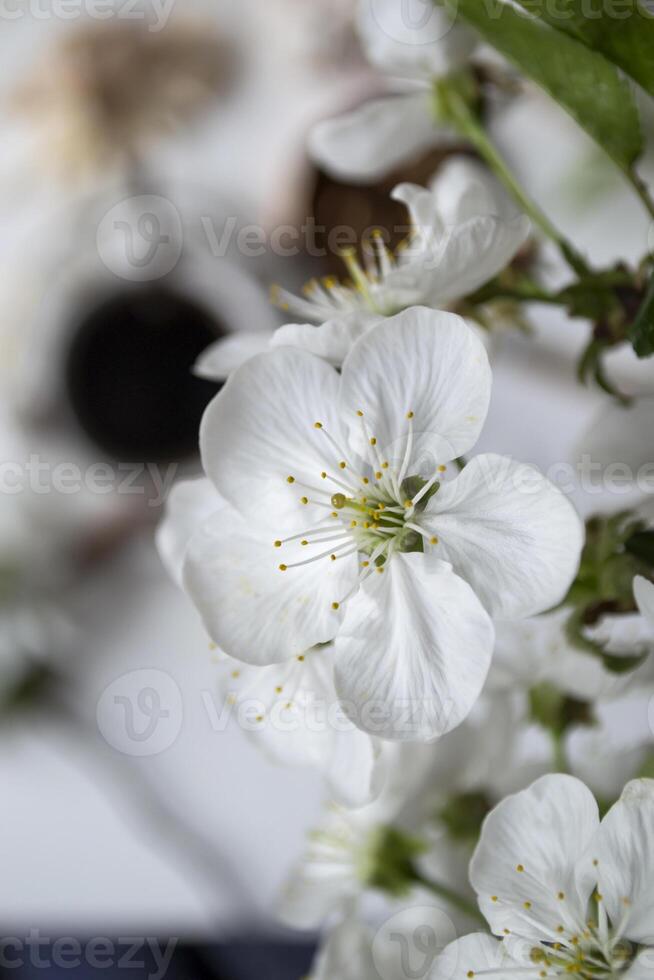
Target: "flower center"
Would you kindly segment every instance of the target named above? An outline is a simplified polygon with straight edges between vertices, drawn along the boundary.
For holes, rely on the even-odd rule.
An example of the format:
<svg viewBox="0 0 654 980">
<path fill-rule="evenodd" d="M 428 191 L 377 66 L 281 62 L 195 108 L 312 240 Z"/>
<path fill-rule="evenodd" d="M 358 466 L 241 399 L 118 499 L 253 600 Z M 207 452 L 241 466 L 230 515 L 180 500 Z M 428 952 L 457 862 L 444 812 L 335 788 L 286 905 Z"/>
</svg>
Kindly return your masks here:
<svg viewBox="0 0 654 980">
<path fill-rule="evenodd" d="M 369 431 L 363 412 L 358 413 L 368 457 L 355 465 L 321 422 L 315 422 L 313 427 L 324 435 L 329 458 L 314 485 L 303 481 L 292 475 L 286 476 L 286 482 L 298 495 L 299 507 L 315 506 L 326 511 L 324 520 L 297 535 L 276 540 L 275 547 L 280 549 L 292 543 L 307 549 L 307 559 L 279 564 L 279 571 L 286 572 L 318 561 L 333 562 L 356 553 L 361 556 L 360 575 L 363 579 L 375 571 L 381 574 L 394 552 L 424 552 L 425 543 L 435 547 L 439 540 L 420 527 L 420 516 L 429 499 L 438 491 L 445 465 L 438 466 L 430 479 L 408 474 L 414 442 L 414 411 L 407 412 L 403 450 L 400 461 L 393 463 L 383 457 L 376 436 Z"/>
</svg>

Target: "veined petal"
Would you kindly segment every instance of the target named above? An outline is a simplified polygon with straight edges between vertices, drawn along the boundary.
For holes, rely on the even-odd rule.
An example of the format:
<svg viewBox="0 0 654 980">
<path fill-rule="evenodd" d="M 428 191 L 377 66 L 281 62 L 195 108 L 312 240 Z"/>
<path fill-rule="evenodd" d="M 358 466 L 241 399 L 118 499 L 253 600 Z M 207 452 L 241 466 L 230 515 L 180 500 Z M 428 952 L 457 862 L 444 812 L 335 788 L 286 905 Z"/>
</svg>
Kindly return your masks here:
<svg viewBox="0 0 654 980">
<path fill-rule="evenodd" d="M 621 929 L 621 934 L 631 941 L 654 946 L 654 779 L 637 779 L 627 784 L 619 801 L 612 807 L 604 818 L 594 840 L 589 844 L 586 859 L 581 862 L 588 868 L 587 874 L 594 874 L 606 909 L 614 929 Z"/>
<path fill-rule="evenodd" d="M 584 531 L 582 523 L 567 498 L 535 468 L 497 455 L 489 454 L 475 457 L 456 479 L 443 485 L 429 502 L 420 520 L 421 526 L 439 539 L 438 555 L 453 565 L 455 571 L 471 584 L 492 615 L 502 618 L 518 618 L 536 614 L 552 607 L 563 599 L 578 569 Z"/>
<path fill-rule="evenodd" d="M 472 218 L 463 224 L 446 229 L 444 243 L 437 243 L 436 258 L 441 260 L 434 264 L 432 283 L 425 301 L 432 305 L 441 304 L 469 295 L 493 278 L 509 264 L 530 233 L 530 223 L 528 218 L 520 216 L 507 220 L 490 216 Z"/>
<path fill-rule="evenodd" d="M 274 547 L 273 541 L 256 536 L 237 512 L 230 508 L 208 518 L 195 533 L 188 546 L 184 571 L 184 586 L 198 609 L 212 639 L 229 655 L 250 664 L 259 665 L 278 663 L 303 654 L 310 647 L 333 640 L 343 616 L 343 609 L 334 607 L 356 584 L 358 571 L 356 555 L 314 562 L 303 567 L 280 571 L 280 550 Z"/>
<path fill-rule="evenodd" d="M 354 726 L 341 710 L 334 686 L 333 647 L 321 646 L 307 650 L 302 656 L 283 663 L 264 667 L 250 667 L 230 658 L 224 658 L 220 683 L 221 692 L 229 705 L 248 705 L 255 719 L 248 727 L 248 734 L 266 757 L 280 765 L 316 767 L 326 776 L 331 799 L 345 806 L 360 807 L 370 802 L 379 790 L 384 770 L 378 742 Z"/>
<path fill-rule="evenodd" d="M 244 332 L 231 334 L 219 340 L 207 348 L 198 359 L 194 367 L 194 373 L 199 376 L 210 380 L 223 381 L 227 379 L 231 373 L 252 357 L 260 353 L 264 353 L 270 349 L 270 345 L 273 334 L 269 332 Z"/>
<path fill-rule="evenodd" d="M 323 361 L 303 351 L 282 348 L 254 357 L 236 371 L 206 410 L 201 427 L 200 442 L 205 471 L 224 497 L 251 523 L 267 529 L 274 538 L 286 538 L 296 531 L 314 526 L 327 517 L 327 510 L 314 503 L 302 505 L 303 498 L 329 503 L 331 490 L 321 489 L 321 471 L 337 471 L 339 460 L 324 433 L 314 427 L 320 421 L 340 445 L 344 440 L 337 414 L 338 374 Z M 318 487 L 318 495 L 306 490 L 306 486 Z"/>
<path fill-rule="evenodd" d="M 450 73 L 465 64 L 478 41 L 472 31 L 456 22 L 456 15 L 438 7 L 426 7 L 422 0 L 410 0 L 402 4 L 394 0 L 359 0 L 357 26 L 366 57 L 377 67 L 387 73 L 402 77 L 415 77 L 429 80 Z"/>
<path fill-rule="evenodd" d="M 548 775 L 539 779 L 528 788 L 503 800 L 486 818 L 470 867 L 470 881 L 478 895 L 480 907 L 496 936 L 511 933 L 527 939 L 555 941 L 564 934 L 568 937 L 585 928 L 586 904 L 592 890 L 592 883 L 579 888 L 574 868 L 580 854 L 584 853 L 599 825 L 598 809 L 593 795 L 580 780 L 564 775 Z"/>
<path fill-rule="evenodd" d="M 512 980 L 533 980 L 534 974 L 533 966 L 525 968 L 524 972 L 517 972 L 518 965 L 510 955 L 504 943 L 485 933 L 475 933 L 463 937 L 448 945 L 443 952 L 436 960 L 429 976 L 430 980 L 465 980 L 477 974 L 481 975 L 490 970 L 499 980 L 503 980 L 503 969 L 507 971 Z"/>
<path fill-rule="evenodd" d="M 219 495 L 210 480 L 202 478 L 194 480 L 178 482 L 173 488 L 166 503 L 164 517 L 156 532 L 156 544 L 160 557 L 169 574 L 181 586 L 183 569 L 188 544 L 194 533 L 209 516 L 227 507 L 227 503 Z"/>
<path fill-rule="evenodd" d="M 381 178 L 406 161 L 434 146 L 456 144 L 457 136 L 449 130 L 436 125 L 431 113 L 430 103 L 431 93 L 426 89 L 404 95 L 390 96 L 368 101 L 362 106 L 337 118 L 323 121 L 315 125 L 309 134 L 309 150 L 313 159 L 329 173 L 337 178 L 366 182 Z"/>
<path fill-rule="evenodd" d="M 642 615 L 654 626 L 654 584 L 641 576 L 636 576 L 634 580 L 634 593 L 637 605 Z"/>
<path fill-rule="evenodd" d="M 335 682 L 345 710 L 360 728 L 385 739 L 400 741 L 425 741 L 452 730 L 466 717 L 479 695 L 489 668 L 494 636 L 491 620 L 468 586 L 452 572 L 450 567 L 427 554 L 395 554 L 381 574 L 372 574 L 351 601 L 335 644 Z"/>
<path fill-rule="evenodd" d="M 357 342 L 343 365 L 340 400 L 342 417 L 349 426 L 351 441 L 361 455 L 370 452 L 358 413 L 362 411 L 369 433 L 376 438 L 381 454 L 390 462 L 399 467 L 410 443 L 410 471 L 432 475 L 439 464 L 448 462 L 466 452 L 475 444 L 485 420 L 490 399 L 491 373 L 486 352 L 480 340 L 461 318 L 453 314 L 416 307 L 385 320 Z"/>
<path fill-rule="evenodd" d="M 502 187 L 486 166 L 477 161 L 465 156 L 457 156 L 445 160 L 430 183 L 430 194 L 434 202 L 434 206 L 442 221 L 447 226 L 453 226 L 481 216 L 503 217 L 507 220 L 517 215 L 516 207 Z"/>
<path fill-rule="evenodd" d="M 331 319 L 319 326 L 308 324 L 288 324 L 279 328 L 273 336 L 272 347 L 283 347 L 288 346 L 302 349 L 327 361 L 335 367 L 340 367 L 356 341 L 373 326 L 382 321 L 382 317 L 355 312 Z"/>
</svg>

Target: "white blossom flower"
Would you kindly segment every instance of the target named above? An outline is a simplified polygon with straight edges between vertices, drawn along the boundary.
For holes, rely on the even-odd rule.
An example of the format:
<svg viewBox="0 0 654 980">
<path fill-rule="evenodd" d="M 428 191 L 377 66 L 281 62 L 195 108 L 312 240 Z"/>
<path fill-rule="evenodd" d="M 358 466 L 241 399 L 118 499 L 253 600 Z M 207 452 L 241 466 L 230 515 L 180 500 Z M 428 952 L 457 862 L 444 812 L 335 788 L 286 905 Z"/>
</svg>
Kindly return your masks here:
<svg viewBox="0 0 654 980">
<path fill-rule="evenodd" d="M 596 801 L 585 785 L 574 777 L 548 774 L 535 782 L 530 788 L 507 798 L 487 818 L 470 869 L 470 879 L 493 935 L 475 934 L 453 942 L 435 963 L 433 980 L 455 980 L 485 976 L 530 978 L 574 975 L 585 980 L 622 977 L 637 980 L 651 974 L 654 937 L 654 850 L 652 843 L 654 823 L 654 780 L 633 780 L 601 822 Z"/>
<path fill-rule="evenodd" d="M 455 72 L 466 64 L 476 44 L 476 36 L 464 26 L 454 23 L 452 15 L 436 5 L 425 17 L 425 4 L 418 0 L 413 0 L 400 4 L 395 0 L 359 0 L 358 30 L 367 58 L 395 84 L 396 93 L 372 100 L 361 107 L 338 118 L 324 121 L 315 126 L 310 135 L 309 148 L 314 159 L 336 177 L 369 182 L 383 176 L 407 160 L 435 146 L 456 142 L 455 134 L 437 123 L 432 106 L 432 84 L 435 79 Z"/>
<path fill-rule="evenodd" d="M 415 308 L 383 322 L 354 344 L 339 376 L 325 361 L 288 347 L 255 357 L 236 371 L 205 413 L 200 436 L 204 469 L 230 508 L 211 516 L 193 536 L 187 550 L 183 581 L 214 641 L 232 657 L 258 665 L 282 662 L 333 639 L 336 687 L 350 718 L 369 733 L 397 740 L 430 739 L 457 726 L 469 712 L 484 684 L 494 643 L 491 616 L 532 615 L 562 600 L 576 571 L 582 542 L 582 525 L 566 498 L 534 469 L 492 454 L 474 458 L 457 478 L 443 482 L 449 463 L 473 447 L 488 411 L 491 377 L 486 351 L 472 331 L 455 315 Z"/>
<path fill-rule="evenodd" d="M 248 718 L 243 727 L 266 757 L 277 764 L 312 767 L 324 773 L 330 795 L 339 804 L 356 807 L 366 805 L 381 789 L 385 768 L 378 741 L 360 730 L 343 714 L 335 688 L 333 654 L 330 646 L 315 646 L 292 660 L 268 666 L 249 666 L 219 651 L 219 688 L 227 707 L 247 709 Z M 167 500 L 165 517 L 158 529 L 156 539 L 160 556 L 171 577 L 181 586 L 186 553 L 191 537 L 207 518 L 229 507 L 207 478 L 178 482 Z"/>
<path fill-rule="evenodd" d="M 307 350 L 340 367 L 355 341 L 384 317 L 393 315 L 415 304 L 445 309 L 491 280 L 511 262 L 530 232 L 529 219 L 515 213 L 502 189 L 482 165 L 461 156 L 443 164 L 427 189 L 409 183 L 396 186 L 391 196 L 407 206 L 412 227 L 408 241 L 395 255 L 390 253 L 380 234 L 371 239 L 375 255 L 367 255 L 367 266 L 361 266 L 353 250 L 343 255 L 352 282 L 348 287 L 333 277 L 308 283 L 301 298 L 275 286 L 272 299 L 286 312 L 307 322 L 284 325 L 269 337 L 272 346 L 289 346 Z M 266 334 L 237 334 L 211 346 L 200 358 L 197 369 L 202 376 L 222 380 L 252 355 L 265 348 Z"/>
<path fill-rule="evenodd" d="M 377 841 L 384 827 L 390 826 L 424 842 L 424 854 L 416 856 L 416 866 L 434 879 L 465 896 L 469 889 L 467 870 L 471 852 L 470 843 L 448 836 L 439 815 L 449 802 L 460 799 L 462 808 L 470 808 L 474 791 L 487 794 L 492 803 L 504 796 L 507 771 L 511 770 L 516 737 L 515 716 L 504 699 L 494 699 L 493 710 L 477 705 L 472 716 L 454 731 L 430 744 L 388 743 L 384 746 L 384 781 L 382 791 L 370 805 L 354 810 L 329 806 L 318 829 L 309 835 L 308 845 L 289 878 L 282 896 L 279 915 L 287 924 L 304 929 L 319 927 L 333 915 L 344 913 L 350 902 L 362 898 L 370 886 L 366 878 Z M 472 920 L 464 915 L 462 922 L 468 928 Z M 458 910 L 448 907 L 448 914 L 455 916 Z"/>
</svg>

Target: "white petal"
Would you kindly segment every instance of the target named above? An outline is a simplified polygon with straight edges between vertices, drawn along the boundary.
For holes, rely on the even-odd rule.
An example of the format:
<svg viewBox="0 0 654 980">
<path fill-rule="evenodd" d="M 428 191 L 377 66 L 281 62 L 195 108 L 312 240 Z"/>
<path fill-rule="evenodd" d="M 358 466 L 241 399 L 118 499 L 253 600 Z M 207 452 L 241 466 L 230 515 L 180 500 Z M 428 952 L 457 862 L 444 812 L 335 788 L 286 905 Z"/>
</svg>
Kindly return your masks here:
<svg viewBox="0 0 654 980">
<path fill-rule="evenodd" d="M 519 936 L 535 940 L 556 940 L 558 926 L 562 925 L 568 934 L 584 928 L 586 904 L 593 886 L 579 891 L 575 873 L 575 864 L 590 842 L 599 824 L 598 807 L 590 791 L 578 779 L 563 775 L 548 775 L 539 779 L 529 788 L 505 799 L 486 818 L 478 845 L 470 865 L 470 880 L 478 895 L 480 907 L 495 934 L 502 935 L 506 929 Z"/>
<path fill-rule="evenodd" d="M 309 324 L 290 324 L 280 327 L 275 333 L 272 340 L 272 347 L 289 346 L 299 348 L 324 359 L 336 367 L 340 367 L 356 341 L 375 324 L 381 322 L 382 318 L 356 312 L 331 319 L 320 326 Z"/>
<path fill-rule="evenodd" d="M 164 517 L 157 530 L 156 543 L 162 562 L 173 579 L 181 585 L 184 562 L 189 541 L 195 532 L 210 515 L 225 508 L 227 504 L 219 495 L 211 482 L 207 479 L 178 482 L 173 488 L 166 503 Z"/>
<path fill-rule="evenodd" d="M 622 975 L 622 980 L 651 980 L 654 975 L 654 950 L 648 948 L 640 951 L 635 958 L 633 962 Z"/>
<path fill-rule="evenodd" d="M 313 427 L 320 420 L 340 446 L 344 441 L 336 411 L 339 382 L 337 373 L 323 361 L 302 351 L 282 348 L 253 358 L 232 374 L 224 388 L 208 407 L 201 426 L 200 443 L 205 471 L 224 497 L 251 522 L 269 530 L 273 540 L 289 537 L 293 532 L 311 528 L 327 517 L 328 511 L 317 506 L 302 506 L 303 496 L 313 499 L 316 495 L 288 482 L 288 476 L 322 491 L 317 498 L 328 503 L 333 490 L 322 490 L 321 471 L 337 472 L 339 459 L 324 433 Z"/>
<path fill-rule="evenodd" d="M 381 575 L 374 573 L 364 583 L 357 596 L 349 602 L 343 625 L 335 644 L 335 676 L 337 690 L 344 702 L 344 707 L 360 728 L 383 738 L 400 741 L 425 741 L 451 730 L 463 720 L 477 700 L 489 668 L 494 636 L 491 622 L 471 590 L 442 562 L 423 554 L 394 555 Z"/>
<path fill-rule="evenodd" d="M 366 56 L 378 69 L 400 77 L 417 77 L 429 80 L 449 73 L 464 65 L 476 44 L 475 35 L 466 27 L 455 24 L 456 16 L 441 8 L 427 7 L 422 0 L 405 0 L 404 4 L 393 0 L 359 0 L 357 26 Z"/>
<path fill-rule="evenodd" d="M 562 600 L 577 572 L 584 535 L 583 525 L 567 498 L 534 467 L 516 463 L 507 457 L 488 454 L 475 457 L 456 479 L 443 485 L 429 502 L 420 520 L 421 526 L 439 539 L 438 555 L 453 565 L 455 571 L 470 583 L 492 614 L 501 618 L 517 618 L 545 611 Z"/>
<path fill-rule="evenodd" d="M 604 905 L 615 928 L 624 923 L 623 935 L 631 941 L 654 946 L 654 779 L 638 779 L 627 784 L 620 799 L 605 816 L 598 832 L 588 851 L 588 858 L 599 863 L 594 868 Z"/>
<path fill-rule="evenodd" d="M 393 200 L 404 204 L 409 212 L 411 224 L 424 238 L 433 237 L 437 231 L 444 231 L 444 224 L 439 203 L 432 192 L 419 185 L 405 182 L 398 185 L 394 188 L 390 195 Z"/>
<path fill-rule="evenodd" d="M 349 914 L 347 919 L 331 932 L 327 939 L 321 946 L 311 972 L 310 980 L 364 980 L 379 980 L 379 975 L 375 967 L 372 956 L 372 945 L 373 935 L 370 929 Z"/>
<path fill-rule="evenodd" d="M 457 156 L 446 160 L 439 168 L 430 185 L 430 193 L 434 201 L 435 208 L 445 226 L 452 226 L 480 216 L 493 216 L 508 219 L 516 216 L 516 206 L 485 165 L 468 157 Z"/>
<path fill-rule="evenodd" d="M 512 980 L 533 980 L 534 974 L 533 966 L 517 973 L 517 965 L 502 942 L 485 933 L 475 933 L 463 937 L 450 944 L 436 960 L 429 976 L 430 980 L 467 980 L 473 973 L 483 975 L 485 971 L 492 971 L 491 975 L 503 979 L 502 968 Z"/>
<path fill-rule="evenodd" d="M 639 609 L 643 616 L 654 626 L 654 584 L 653 584 L 641 576 L 637 576 L 634 580 L 634 594 Z"/>
<path fill-rule="evenodd" d="M 475 444 L 485 420 L 490 399 L 491 373 L 486 352 L 478 338 L 461 318 L 453 314 L 416 307 L 387 319 L 357 342 L 343 365 L 341 393 L 341 408 L 344 420 L 350 425 L 351 441 L 362 455 L 370 451 L 357 412 L 362 411 L 371 434 L 376 437 L 383 457 L 399 466 L 404 458 L 409 430 L 413 432 L 410 475 L 422 472 L 434 475 L 436 466 L 464 454 Z"/>
<path fill-rule="evenodd" d="M 431 92 L 421 91 L 407 95 L 389 96 L 369 101 L 359 108 L 339 117 L 321 122 L 314 126 L 309 135 L 309 150 L 313 159 L 335 178 L 365 182 L 380 179 L 408 160 L 437 145 L 448 145 L 457 141 L 455 135 L 442 127 L 438 127 L 431 114 L 430 102 Z"/>
<path fill-rule="evenodd" d="M 356 555 L 332 561 L 328 559 L 285 571 L 279 571 L 281 549 L 275 548 L 273 542 L 254 535 L 244 520 L 231 508 L 210 517 L 194 535 L 188 546 L 184 574 L 184 586 L 200 612 L 210 636 L 229 656 L 256 665 L 279 663 L 302 654 L 310 647 L 331 640 L 338 630 L 343 614 L 342 609 L 333 609 L 332 604 L 341 600 L 356 584 L 358 571 Z M 288 562 L 301 551 L 289 551 Z"/>
<path fill-rule="evenodd" d="M 210 380 L 223 381 L 228 378 L 231 373 L 252 357 L 269 350 L 272 334 L 268 332 L 245 332 L 233 333 L 219 340 L 206 349 L 198 359 L 194 367 L 194 373 L 199 376 Z"/>
<path fill-rule="evenodd" d="M 379 743 L 353 725 L 340 708 L 333 681 L 333 650 L 329 645 L 306 650 L 301 658 L 265 667 L 249 667 L 231 658 L 225 658 L 219 687 L 226 703 L 247 712 L 247 733 L 267 758 L 280 765 L 315 767 L 326 776 L 331 798 L 345 806 L 360 807 L 370 802 L 379 790 L 383 771 Z"/>
</svg>

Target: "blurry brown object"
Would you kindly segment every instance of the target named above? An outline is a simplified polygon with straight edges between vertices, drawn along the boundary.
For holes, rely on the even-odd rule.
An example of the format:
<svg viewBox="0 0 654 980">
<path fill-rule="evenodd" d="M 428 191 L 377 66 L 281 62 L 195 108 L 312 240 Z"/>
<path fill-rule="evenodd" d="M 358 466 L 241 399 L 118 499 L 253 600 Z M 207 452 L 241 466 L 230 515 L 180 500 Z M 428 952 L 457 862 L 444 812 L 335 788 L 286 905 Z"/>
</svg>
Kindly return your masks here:
<svg viewBox="0 0 654 980">
<path fill-rule="evenodd" d="M 235 61 L 232 47 L 209 25 L 199 22 L 173 24 L 158 32 L 150 32 L 146 25 L 122 24 L 89 25 L 70 34 L 49 51 L 30 78 L 17 90 L 12 101 L 14 109 L 30 116 L 42 128 L 48 156 L 55 168 L 64 171 L 84 169 L 133 159 L 152 136 L 164 133 L 197 114 L 212 98 L 224 92 L 231 81 Z"/>
</svg>

